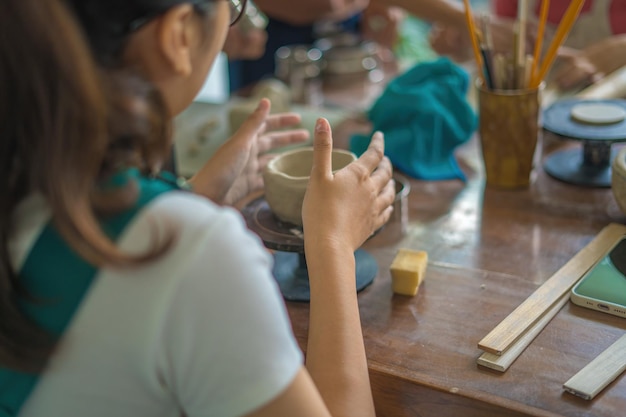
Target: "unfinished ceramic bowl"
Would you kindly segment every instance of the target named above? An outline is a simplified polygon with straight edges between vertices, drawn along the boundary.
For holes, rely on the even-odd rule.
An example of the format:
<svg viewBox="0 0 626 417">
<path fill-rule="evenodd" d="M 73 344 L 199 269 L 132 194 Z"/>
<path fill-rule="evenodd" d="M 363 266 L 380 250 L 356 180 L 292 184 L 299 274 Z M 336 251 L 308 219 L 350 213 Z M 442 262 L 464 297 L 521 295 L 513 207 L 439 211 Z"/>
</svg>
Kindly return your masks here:
<svg viewBox="0 0 626 417">
<path fill-rule="evenodd" d="M 612 172 L 611 185 L 612 191 L 617 202 L 622 211 L 626 214 L 626 148 L 622 148 L 613 161 L 612 166 Z"/>
<path fill-rule="evenodd" d="M 265 198 L 271 210 L 279 220 L 301 226 L 302 222 L 302 205 L 312 167 L 313 147 L 305 147 L 283 153 L 270 161 L 263 172 L 265 187 Z M 332 168 L 333 172 L 341 169 L 356 160 L 356 155 L 349 151 L 334 149 L 332 155 Z"/>
</svg>

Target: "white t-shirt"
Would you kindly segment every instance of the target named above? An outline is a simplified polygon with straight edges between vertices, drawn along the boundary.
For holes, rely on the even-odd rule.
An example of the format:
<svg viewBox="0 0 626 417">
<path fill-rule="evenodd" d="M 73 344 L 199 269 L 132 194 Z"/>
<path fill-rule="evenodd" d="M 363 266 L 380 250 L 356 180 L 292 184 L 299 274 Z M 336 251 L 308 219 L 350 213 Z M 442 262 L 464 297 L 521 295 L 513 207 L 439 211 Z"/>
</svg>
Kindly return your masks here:
<svg viewBox="0 0 626 417">
<path fill-rule="evenodd" d="M 189 193 L 175 191 L 159 196 L 143 209 L 126 229 L 120 240 L 122 250 L 135 252 L 145 250 L 156 237 L 162 237 L 172 230 L 177 231 L 175 244 L 164 256 L 146 266 L 124 271 L 104 269 L 99 272 L 62 338 L 49 366 L 21 410 L 20 417 L 180 417 L 212 416 L 231 417 L 244 415 L 273 399 L 291 383 L 302 363 L 303 357 L 292 332 L 282 297 L 271 274 L 272 258 L 255 235 L 248 231 L 240 215 L 233 209 L 221 208 L 202 198 Z M 49 217 L 43 199 L 33 196 L 23 203 L 16 214 L 16 232 L 10 246 L 12 259 L 19 270 Z"/>
</svg>

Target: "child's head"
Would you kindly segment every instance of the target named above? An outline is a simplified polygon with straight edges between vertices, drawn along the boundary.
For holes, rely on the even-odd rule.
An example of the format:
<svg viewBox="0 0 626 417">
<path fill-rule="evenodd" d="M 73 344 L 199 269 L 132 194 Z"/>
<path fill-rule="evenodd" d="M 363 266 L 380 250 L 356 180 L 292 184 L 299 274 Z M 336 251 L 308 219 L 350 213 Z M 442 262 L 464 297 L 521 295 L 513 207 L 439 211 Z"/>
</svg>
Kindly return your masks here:
<svg viewBox="0 0 626 417">
<path fill-rule="evenodd" d="M 89 39 L 96 60 L 108 68 L 135 68 L 160 91 L 171 115 L 179 113 L 191 102 L 201 87 L 217 55 L 223 46 L 229 25 L 239 17 L 243 11 L 246 1 L 236 0 L 66 0 L 74 10 Z"/>
<path fill-rule="evenodd" d="M 71 247 L 83 258 L 95 265 L 127 265 L 150 261 L 166 250 L 170 241 L 160 244 L 143 254 L 133 255 L 121 252 L 100 227 L 98 219 L 102 214 L 123 210 L 133 205 L 137 197 L 137 187 L 132 180 L 115 189 L 107 188 L 103 181 L 112 174 L 134 167 L 144 171 L 156 171 L 170 150 L 170 125 L 167 109 L 182 105 L 183 99 L 177 95 L 174 103 L 167 95 L 176 85 L 190 98 L 201 83 L 224 39 L 230 18 L 226 1 L 122 0 L 71 0 L 76 7 L 73 15 L 67 6 L 70 0 L 1 0 L 0 6 L 0 144 L 0 203 L 0 366 L 32 371 L 42 367 L 53 346 L 48 334 L 25 318 L 18 303 L 25 295 L 10 261 L 8 241 L 13 229 L 15 210 L 26 197 L 36 193 L 45 198 L 54 225 Z M 134 65 L 144 72 L 142 78 L 129 71 Z M 92 54 L 84 36 L 88 29 Z M 91 55 L 96 56 L 105 69 L 99 68 Z"/>
</svg>

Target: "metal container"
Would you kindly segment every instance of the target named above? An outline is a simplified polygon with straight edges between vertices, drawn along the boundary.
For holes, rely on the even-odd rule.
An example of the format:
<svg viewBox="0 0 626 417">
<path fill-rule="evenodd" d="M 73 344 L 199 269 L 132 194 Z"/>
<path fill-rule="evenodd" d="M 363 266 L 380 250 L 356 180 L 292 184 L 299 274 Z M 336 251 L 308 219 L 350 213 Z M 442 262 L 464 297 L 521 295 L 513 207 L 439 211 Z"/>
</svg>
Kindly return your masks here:
<svg viewBox="0 0 626 417">
<path fill-rule="evenodd" d="M 320 39 L 313 44 L 322 52 L 324 61 L 323 76 L 324 83 L 331 86 L 344 85 L 352 83 L 375 82 L 382 78 L 382 73 L 378 57 L 378 46 L 373 42 L 362 40 L 358 35 L 347 33 L 343 33 L 329 37 Z"/>
<path fill-rule="evenodd" d="M 317 105 L 321 104 L 322 99 L 321 94 L 321 80 L 320 75 L 323 67 L 322 54 L 320 50 L 309 45 L 291 45 L 279 48 L 275 54 L 275 76 L 289 86 L 291 90 L 292 102 L 296 103 Z"/>
</svg>

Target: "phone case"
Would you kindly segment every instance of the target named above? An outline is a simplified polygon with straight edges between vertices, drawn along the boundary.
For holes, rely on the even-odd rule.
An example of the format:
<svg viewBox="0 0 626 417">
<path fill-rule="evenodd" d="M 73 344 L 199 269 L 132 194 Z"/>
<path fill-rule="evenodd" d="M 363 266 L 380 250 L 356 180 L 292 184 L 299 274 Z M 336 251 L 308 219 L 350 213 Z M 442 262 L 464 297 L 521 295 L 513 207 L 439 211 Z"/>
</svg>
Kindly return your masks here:
<svg viewBox="0 0 626 417">
<path fill-rule="evenodd" d="M 626 238 L 622 238 L 592 269 L 588 271 L 571 291 L 570 299 L 574 304 L 622 317 L 626 317 Z"/>
</svg>

